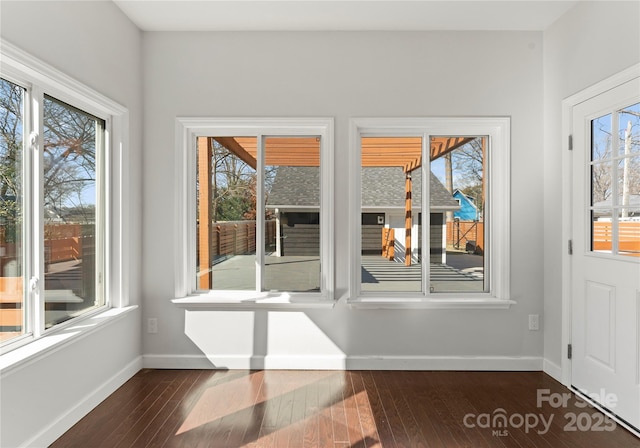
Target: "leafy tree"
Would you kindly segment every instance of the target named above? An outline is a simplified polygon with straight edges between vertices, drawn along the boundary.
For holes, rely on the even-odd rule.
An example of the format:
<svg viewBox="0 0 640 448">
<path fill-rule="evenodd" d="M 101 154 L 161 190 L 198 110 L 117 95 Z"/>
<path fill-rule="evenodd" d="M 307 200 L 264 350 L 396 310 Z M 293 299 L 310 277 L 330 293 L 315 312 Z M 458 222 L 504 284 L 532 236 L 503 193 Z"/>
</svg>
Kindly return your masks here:
<svg viewBox="0 0 640 448">
<path fill-rule="evenodd" d="M 24 89 L 0 78 L 0 224 L 5 234 L 0 236 L 7 242 L 15 242 L 19 239 L 18 234 L 21 222 L 21 218 L 18 203 L 21 193 L 21 152 L 23 139 L 22 114 Z"/>
</svg>

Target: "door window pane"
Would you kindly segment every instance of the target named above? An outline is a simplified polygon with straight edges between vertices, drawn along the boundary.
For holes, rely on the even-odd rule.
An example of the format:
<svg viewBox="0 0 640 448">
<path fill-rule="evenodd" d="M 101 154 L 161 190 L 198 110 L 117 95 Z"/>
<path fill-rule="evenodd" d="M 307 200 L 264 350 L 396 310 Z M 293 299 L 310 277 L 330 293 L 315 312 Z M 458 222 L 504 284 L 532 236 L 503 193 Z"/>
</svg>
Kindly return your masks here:
<svg viewBox="0 0 640 448">
<path fill-rule="evenodd" d="M 613 210 L 610 208 L 601 208 L 592 210 L 591 215 L 591 250 L 595 252 L 606 253 L 612 253 L 613 231 Z"/>
<path fill-rule="evenodd" d="M 619 112 L 619 119 L 620 153 L 626 155 L 640 155 L 640 102 L 623 109 Z"/>
<path fill-rule="evenodd" d="M 624 207 L 618 211 L 618 253 L 623 256 L 640 257 L 640 218 L 640 206 L 633 207 Z"/>
<path fill-rule="evenodd" d="M 21 87 L 0 78 L 0 343 L 25 333 L 25 313 L 22 238 L 23 233 L 22 186 L 23 126 L 23 115 L 25 90 Z"/>
<path fill-rule="evenodd" d="M 432 137 L 430 144 L 431 164 L 429 231 L 430 239 L 430 291 L 436 293 L 459 292 L 485 292 L 488 286 L 485 281 L 485 258 L 486 246 L 484 212 L 487 205 L 485 167 L 486 137 L 457 137 Z"/>
<path fill-rule="evenodd" d="M 621 157 L 618 170 L 618 188 L 620 199 L 618 220 L 619 243 L 618 248 L 620 255 L 640 257 L 640 102 L 620 110 L 619 116 L 620 153 Z"/>
<path fill-rule="evenodd" d="M 100 242 L 101 193 L 97 187 L 102 163 L 101 159 L 104 145 L 104 121 L 52 98 L 45 96 L 44 105 L 43 197 L 45 297 L 45 329 L 104 304 L 99 270 L 101 251 Z"/>
<path fill-rule="evenodd" d="M 592 158 L 591 156 L 592 161 L 602 160 L 611 158 L 612 124 L 611 125 L 612 117 L 611 113 L 606 115 L 593 120 L 592 120 L 591 125 L 592 145 L 591 150 Z"/>
<path fill-rule="evenodd" d="M 592 196 L 591 201 L 591 205 L 596 206 L 611 205 L 612 187 L 612 162 L 608 160 L 601 161 L 592 163 L 591 168 Z"/>
</svg>

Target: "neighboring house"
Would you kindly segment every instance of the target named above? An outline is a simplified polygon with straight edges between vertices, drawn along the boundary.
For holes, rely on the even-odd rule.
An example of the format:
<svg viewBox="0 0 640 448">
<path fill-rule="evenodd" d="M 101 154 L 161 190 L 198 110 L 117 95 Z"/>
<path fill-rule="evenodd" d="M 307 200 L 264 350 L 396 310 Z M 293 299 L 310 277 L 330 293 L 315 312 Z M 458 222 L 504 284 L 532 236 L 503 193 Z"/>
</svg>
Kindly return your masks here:
<svg viewBox="0 0 640 448">
<path fill-rule="evenodd" d="M 630 194 L 627 211 L 627 217 L 631 220 L 640 220 L 640 194 Z M 594 204 L 595 209 L 593 215 L 601 220 L 610 220 L 611 216 L 611 211 L 607 212 L 606 209 L 612 207 L 612 200 L 611 197 L 604 201 L 600 201 Z M 621 205 L 623 202 L 621 195 L 616 205 Z"/>
<path fill-rule="evenodd" d="M 480 220 L 480 215 L 477 207 L 473 198 L 456 189 L 453 194 L 454 199 L 456 199 L 460 205 L 460 209 L 454 213 L 454 218 L 457 218 L 461 221 L 476 221 Z"/>
<path fill-rule="evenodd" d="M 298 167 L 280 166 L 277 171 L 266 205 L 267 209 L 275 210 L 280 239 L 274 255 L 318 255 L 319 247 L 319 167 Z M 382 254 L 382 228 L 394 229 L 395 261 L 404 262 L 405 222 L 405 175 L 401 167 L 367 167 L 362 169 L 362 254 Z M 456 211 L 461 208 L 458 203 L 432 173 L 430 179 L 430 218 L 431 262 L 446 263 L 445 219 L 444 214 L 448 211 Z M 422 194 L 420 170 L 415 170 L 411 173 L 413 186 L 412 193 L 413 224 L 411 229 L 412 237 L 412 261 L 420 261 L 421 230 L 422 218 L 421 208 Z"/>
</svg>

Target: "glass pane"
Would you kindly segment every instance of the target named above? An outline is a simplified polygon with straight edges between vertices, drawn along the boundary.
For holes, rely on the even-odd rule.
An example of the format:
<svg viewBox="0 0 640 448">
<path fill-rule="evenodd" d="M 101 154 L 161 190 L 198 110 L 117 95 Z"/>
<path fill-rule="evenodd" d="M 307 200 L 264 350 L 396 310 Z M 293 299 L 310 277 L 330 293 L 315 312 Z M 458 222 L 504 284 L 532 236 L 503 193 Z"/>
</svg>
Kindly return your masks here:
<svg viewBox="0 0 640 448">
<path fill-rule="evenodd" d="M 635 104 L 625 108 L 619 112 L 619 123 L 620 151 L 621 155 L 640 154 L 640 103 Z"/>
<path fill-rule="evenodd" d="M 484 211 L 486 205 L 485 190 L 486 180 L 484 172 L 486 137 L 433 137 L 430 142 L 431 162 L 429 232 L 430 238 L 430 291 L 435 293 L 456 292 L 486 292 L 484 258 L 486 249 L 485 240 Z"/>
<path fill-rule="evenodd" d="M 592 141 L 592 160 L 595 161 L 611 158 L 611 143 L 612 127 L 611 123 L 612 119 L 611 113 L 591 121 Z"/>
<path fill-rule="evenodd" d="M 611 161 L 594 162 L 591 166 L 591 205 L 596 206 L 612 206 L 612 175 L 611 171 L 612 163 Z"/>
<path fill-rule="evenodd" d="M 103 304 L 103 296 L 98 282 L 99 238 L 98 180 L 101 153 L 104 146 L 104 121 L 49 97 L 45 97 L 43 109 L 44 113 L 44 154 L 43 205 L 45 265 L 45 327 L 49 328 Z"/>
<path fill-rule="evenodd" d="M 637 156 L 627 157 L 618 161 L 618 185 L 619 199 L 616 204 L 624 207 L 633 206 L 640 206 L 640 155 Z"/>
<path fill-rule="evenodd" d="M 256 137 L 199 137 L 197 145 L 197 280 L 198 290 L 256 290 L 256 187 L 257 183 L 256 160 Z"/>
<path fill-rule="evenodd" d="M 320 215 L 320 137 L 270 137 L 265 139 L 265 162 L 264 179 L 265 209 L 265 263 L 263 287 L 268 291 L 320 291 Z"/>
<path fill-rule="evenodd" d="M 361 248 L 362 254 L 361 277 L 361 290 L 367 292 L 422 291 L 422 285 L 420 239 L 421 228 L 418 218 L 421 208 L 421 196 L 422 180 L 421 171 L 422 137 L 367 137 L 362 139 L 361 179 L 362 217 L 361 231 L 362 235 Z"/>
<path fill-rule="evenodd" d="M 618 254 L 626 256 L 640 257 L 640 203 L 635 206 L 621 209 L 618 213 Z"/>
<path fill-rule="evenodd" d="M 0 343 L 25 333 L 24 313 L 25 309 L 23 282 L 22 213 L 22 177 L 23 121 L 24 89 L 8 81 L 0 79 Z"/>
<path fill-rule="evenodd" d="M 591 211 L 591 250 L 595 252 L 608 253 L 612 253 L 613 229 L 613 223 L 612 221 L 613 213 L 612 209 L 596 209 Z"/>
</svg>

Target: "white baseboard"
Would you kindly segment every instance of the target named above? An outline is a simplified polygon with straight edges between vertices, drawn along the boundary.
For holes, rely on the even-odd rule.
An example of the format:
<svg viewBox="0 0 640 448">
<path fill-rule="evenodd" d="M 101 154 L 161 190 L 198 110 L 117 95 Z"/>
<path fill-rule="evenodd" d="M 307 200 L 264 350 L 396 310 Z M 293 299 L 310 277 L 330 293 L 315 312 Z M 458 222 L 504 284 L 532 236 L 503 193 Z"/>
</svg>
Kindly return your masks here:
<svg viewBox="0 0 640 448">
<path fill-rule="evenodd" d="M 352 356 L 348 357 L 341 355 L 307 356 L 295 355 L 273 355 L 255 357 L 250 355 L 212 355 L 208 356 L 202 355 L 143 355 L 143 368 L 172 369 L 275 369 L 308 370 L 455 370 L 522 371 L 543 371 L 543 359 L 539 357 L 453 357 L 409 356 L 405 357 L 395 356 Z"/>
<path fill-rule="evenodd" d="M 434 356 L 414 357 L 407 357 L 389 356 L 387 357 L 351 357 L 348 361 L 348 370 L 355 370 L 442 370 L 491 371 L 542 371 L 542 359 L 538 357 L 466 357 L 446 356 L 438 357 Z"/>
<path fill-rule="evenodd" d="M 76 423 L 139 371 L 142 367 L 142 357 L 137 357 L 108 380 L 82 399 L 74 406 L 55 420 L 49 425 L 22 445 L 24 447 L 42 447 L 50 445 Z"/>
<path fill-rule="evenodd" d="M 543 359 L 543 371 L 557 381 L 562 383 L 562 368 L 558 365 L 548 360 L 549 359 Z"/>
</svg>

